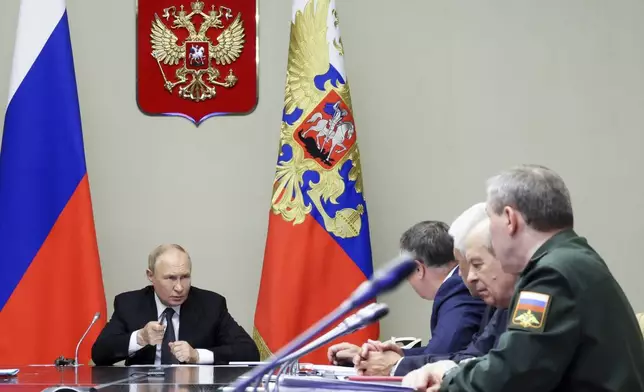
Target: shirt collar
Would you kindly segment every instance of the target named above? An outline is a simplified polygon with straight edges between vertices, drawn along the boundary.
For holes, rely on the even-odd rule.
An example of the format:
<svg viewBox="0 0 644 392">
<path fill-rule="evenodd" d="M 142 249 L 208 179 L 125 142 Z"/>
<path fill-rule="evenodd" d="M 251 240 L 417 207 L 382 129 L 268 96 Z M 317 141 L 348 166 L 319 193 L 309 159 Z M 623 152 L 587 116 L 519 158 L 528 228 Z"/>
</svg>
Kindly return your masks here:
<svg viewBox="0 0 644 392">
<path fill-rule="evenodd" d="M 454 273 L 458 267 L 458 265 L 456 265 L 449 273 L 444 279 L 442 283 L 445 283 Z"/>
<path fill-rule="evenodd" d="M 155 297 L 156 306 L 157 310 L 157 319 L 160 319 L 162 314 L 165 310 L 168 307 L 162 303 L 155 291 L 154 297 Z M 174 306 L 172 307 L 175 312 L 179 315 L 181 306 L 179 304 L 178 306 Z"/>
</svg>

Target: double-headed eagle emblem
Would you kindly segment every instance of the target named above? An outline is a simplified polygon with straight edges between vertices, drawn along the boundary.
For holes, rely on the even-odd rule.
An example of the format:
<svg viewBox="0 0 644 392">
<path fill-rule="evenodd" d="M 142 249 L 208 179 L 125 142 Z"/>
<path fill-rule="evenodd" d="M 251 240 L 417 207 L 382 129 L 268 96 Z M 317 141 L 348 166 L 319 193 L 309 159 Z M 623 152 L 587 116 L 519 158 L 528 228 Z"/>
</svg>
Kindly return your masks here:
<svg viewBox="0 0 644 392">
<path fill-rule="evenodd" d="M 211 5 L 211 9 L 206 15 L 204 11 L 204 2 L 198 0 L 191 3 L 191 13 L 186 13 L 182 4 L 178 12 L 175 6 L 165 8 L 162 17 L 167 21 L 173 18 L 171 26 L 167 26 L 156 13 L 151 29 L 152 56 L 156 59 L 164 79 L 164 86 L 171 93 L 178 84 L 178 95 L 183 98 L 197 102 L 213 98 L 216 94 L 216 86 L 227 88 L 235 86 L 237 79 L 231 67 L 227 76 L 221 78 L 220 70 L 211 64 L 213 60 L 218 65 L 230 65 L 240 57 L 245 43 L 245 33 L 240 12 L 225 29 L 223 19 L 230 20 L 233 16 L 230 8 L 221 6 L 215 11 L 215 5 Z M 175 72 L 177 80 L 173 82 L 167 78 L 162 64 L 172 66 L 181 65 Z M 182 28 L 187 29 L 187 37 L 180 46 L 177 42 L 180 40 L 172 30 Z M 217 37 L 217 44 L 213 43 L 207 34 L 210 28 L 223 30 Z M 197 15 L 203 19 L 198 32 L 191 18 Z"/>
<path fill-rule="evenodd" d="M 514 320 L 515 323 L 520 325 L 524 328 L 537 328 L 541 325 L 541 321 L 528 309 L 527 311 L 515 317 Z"/>
</svg>

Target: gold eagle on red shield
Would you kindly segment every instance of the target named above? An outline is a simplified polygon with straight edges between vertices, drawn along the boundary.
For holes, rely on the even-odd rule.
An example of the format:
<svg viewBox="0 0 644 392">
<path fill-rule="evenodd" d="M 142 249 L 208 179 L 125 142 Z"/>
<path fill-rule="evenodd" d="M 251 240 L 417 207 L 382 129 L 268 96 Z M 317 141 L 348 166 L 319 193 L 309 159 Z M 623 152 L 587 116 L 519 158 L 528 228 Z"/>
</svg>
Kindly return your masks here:
<svg viewBox="0 0 644 392">
<path fill-rule="evenodd" d="M 137 0 L 136 49 L 136 101 L 140 111 L 149 116 L 179 116 L 189 120 L 198 126 L 207 119 L 216 116 L 250 114 L 257 106 L 259 97 L 258 0 Z"/>
<path fill-rule="evenodd" d="M 166 20 L 173 19 L 171 27 L 166 26 L 157 13 L 151 29 L 150 37 L 153 50 L 152 55 L 156 60 L 163 75 L 166 89 L 171 92 L 177 86 L 187 82 L 187 86 L 180 86 L 178 93 L 183 98 L 198 102 L 215 97 L 217 85 L 226 88 L 233 87 L 237 81 L 232 69 L 222 79 L 218 69 L 210 64 L 213 59 L 217 65 L 229 65 L 239 58 L 245 43 L 245 34 L 240 12 L 236 18 L 227 28 L 223 28 L 222 17 L 229 18 L 233 17 L 229 9 L 223 6 L 216 10 L 214 4 L 208 13 L 203 13 L 204 3 L 199 0 L 190 4 L 192 9 L 190 13 L 185 12 L 182 5 L 178 11 L 174 6 L 165 8 L 162 17 Z M 167 78 L 161 64 L 170 65 L 178 65 L 183 60 L 183 66 L 176 69 L 176 81 L 172 81 Z M 179 39 L 172 29 L 184 28 L 188 31 L 188 36 L 181 45 L 177 44 Z M 218 42 L 215 46 L 207 35 L 207 31 L 211 29 L 224 29 L 217 37 Z M 192 20 L 195 15 L 200 15 L 203 19 L 198 31 Z"/>
</svg>

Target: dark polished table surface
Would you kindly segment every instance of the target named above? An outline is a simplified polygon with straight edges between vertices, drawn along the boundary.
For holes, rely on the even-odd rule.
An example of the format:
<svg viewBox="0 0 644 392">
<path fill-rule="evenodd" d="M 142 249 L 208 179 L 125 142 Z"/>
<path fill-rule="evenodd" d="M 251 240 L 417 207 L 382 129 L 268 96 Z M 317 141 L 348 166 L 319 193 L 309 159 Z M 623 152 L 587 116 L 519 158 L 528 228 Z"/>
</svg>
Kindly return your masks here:
<svg viewBox="0 0 644 392">
<path fill-rule="evenodd" d="M 227 366 L 202 366 L 180 365 L 159 367 L 151 366 L 136 366 L 126 367 L 122 366 L 106 367 L 90 366 L 68 367 L 42 366 L 26 366 L 18 367 L 19 373 L 13 377 L 0 377 L 0 391 L 42 391 L 48 388 L 64 386 L 68 386 L 83 390 L 93 390 L 127 392 L 216 391 L 229 384 L 243 374 L 249 371 L 251 367 Z"/>
<path fill-rule="evenodd" d="M 239 377 L 253 369 L 247 366 L 198 366 L 194 365 L 154 366 L 132 366 L 97 367 L 89 366 L 69 367 L 42 366 L 18 366 L 19 373 L 12 377 L 0 377 L 0 392 L 24 391 L 71 392 L 77 391 L 86 392 L 100 391 L 113 392 L 185 392 L 202 391 L 231 392 L 230 384 Z M 336 377 L 300 375 L 302 374 L 280 378 L 279 391 L 273 382 L 268 387 L 270 392 L 339 392 L 413 392 L 413 389 L 402 387 L 399 381 L 394 383 L 359 382 L 340 380 Z M 64 387 L 72 389 L 60 389 Z"/>
</svg>

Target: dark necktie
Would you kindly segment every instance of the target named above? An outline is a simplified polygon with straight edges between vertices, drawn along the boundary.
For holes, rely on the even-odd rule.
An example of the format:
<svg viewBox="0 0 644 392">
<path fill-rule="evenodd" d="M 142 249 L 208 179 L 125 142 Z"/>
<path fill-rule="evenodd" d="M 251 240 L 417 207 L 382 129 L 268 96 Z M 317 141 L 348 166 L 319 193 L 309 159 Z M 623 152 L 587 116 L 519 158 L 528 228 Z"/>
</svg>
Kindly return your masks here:
<svg viewBox="0 0 644 392">
<path fill-rule="evenodd" d="M 163 313 L 164 313 L 166 321 L 166 327 L 164 336 L 162 341 L 161 354 L 161 364 L 178 364 L 179 362 L 176 358 L 172 353 L 170 349 L 169 343 L 175 341 L 175 332 L 174 327 L 172 322 L 172 318 L 175 312 L 172 308 L 168 307 Z"/>
</svg>

